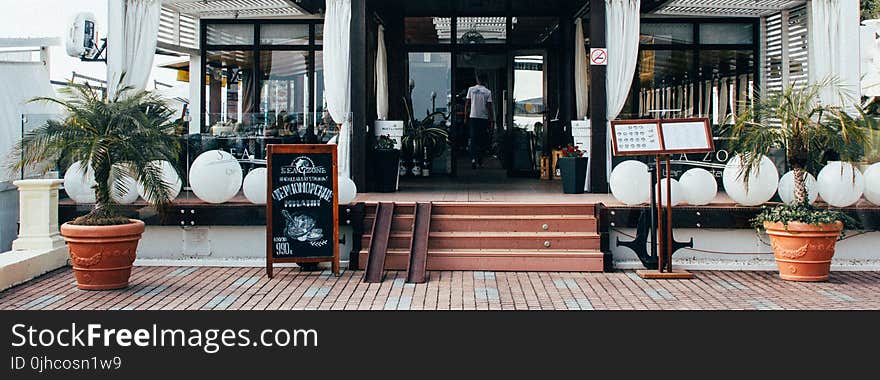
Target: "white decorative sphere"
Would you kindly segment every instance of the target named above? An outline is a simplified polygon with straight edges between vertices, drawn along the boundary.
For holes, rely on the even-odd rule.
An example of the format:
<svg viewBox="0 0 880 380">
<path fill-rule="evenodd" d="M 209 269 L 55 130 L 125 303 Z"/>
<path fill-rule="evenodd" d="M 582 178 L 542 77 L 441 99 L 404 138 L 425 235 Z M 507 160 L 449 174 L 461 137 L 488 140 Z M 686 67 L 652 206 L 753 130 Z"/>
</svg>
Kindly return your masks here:
<svg viewBox="0 0 880 380">
<path fill-rule="evenodd" d="M 129 204 L 135 202 L 139 196 L 137 182 L 131 177 L 127 175 L 122 175 L 116 179 L 114 186 L 111 189 L 111 198 L 116 202 L 120 204 Z M 117 187 L 122 186 L 122 191 Z"/>
<path fill-rule="evenodd" d="M 818 190 L 823 200 L 830 205 L 836 207 L 846 207 L 856 203 L 861 197 L 865 187 L 865 182 L 863 177 L 859 170 L 848 163 L 837 161 L 831 161 L 821 170 L 817 178 Z"/>
<path fill-rule="evenodd" d="M 746 206 L 753 206 L 760 205 L 770 200 L 776 192 L 779 179 L 778 171 L 772 161 L 767 156 L 762 156 L 759 166 L 753 168 L 749 174 L 748 187 L 744 180 L 745 174 L 743 171 L 743 165 L 741 155 L 736 155 L 729 160 L 725 167 L 722 174 L 724 187 L 726 192 L 730 198 L 739 204 Z"/>
<path fill-rule="evenodd" d="M 646 203 L 650 201 L 650 190 L 651 182 L 647 164 L 634 160 L 628 160 L 620 163 L 612 170 L 609 180 L 612 193 L 617 200 L 628 205 L 636 205 Z"/>
<path fill-rule="evenodd" d="M 679 183 L 684 201 L 691 205 L 696 206 L 708 204 L 716 198 L 718 188 L 716 179 L 712 173 L 702 168 L 694 168 L 686 171 L 679 179 Z"/>
<path fill-rule="evenodd" d="M 245 177 L 242 185 L 242 189 L 245 197 L 251 202 L 255 204 L 266 204 L 267 198 L 267 169 L 261 167 L 250 171 Z"/>
<path fill-rule="evenodd" d="M 152 164 L 161 168 L 161 176 L 163 182 L 171 186 L 170 200 L 176 199 L 182 187 L 182 182 L 173 165 L 167 161 L 163 160 L 161 161 L 153 161 Z M 137 183 L 137 191 L 141 198 L 142 198 L 148 202 L 152 202 L 152 194 L 147 192 L 141 183 Z"/>
<path fill-rule="evenodd" d="M 679 182 L 673 178 L 670 185 L 671 195 L 671 204 L 673 207 L 679 205 L 682 200 L 682 193 Z M 660 179 L 660 189 L 659 200 L 658 200 L 661 205 L 666 206 L 667 202 L 667 178 Z"/>
<path fill-rule="evenodd" d="M 795 178 L 794 171 L 790 171 L 781 177 L 778 186 L 778 194 L 783 202 L 790 205 L 794 204 L 795 193 L 794 180 Z M 817 199 L 819 194 L 818 189 L 817 182 L 814 176 L 804 171 L 806 175 L 806 186 L 809 204 L 813 204 Z"/>
<path fill-rule="evenodd" d="M 352 202 L 355 198 L 357 194 L 357 190 L 356 185 L 351 179 L 345 176 L 338 176 L 338 204 L 348 204 Z"/>
<path fill-rule="evenodd" d="M 880 205 L 880 163 L 876 163 L 871 165 L 870 165 L 863 175 L 865 183 L 864 194 L 867 200 L 876 205 Z"/>
<path fill-rule="evenodd" d="M 96 196 L 94 188 L 96 184 L 94 173 L 90 167 L 83 166 L 81 161 L 76 161 L 66 171 L 64 177 L 64 188 L 69 197 L 77 203 L 96 203 Z"/>
<path fill-rule="evenodd" d="M 241 187 L 243 175 L 242 169 L 236 158 L 227 152 L 219 150 L 212 150 L 201 153 L 192 163 L 189 174 L 189 181 L 193 192 L 200 200 L 210 203 L 223 203 L 228 201 L 236 195 Z"/>
</svg>

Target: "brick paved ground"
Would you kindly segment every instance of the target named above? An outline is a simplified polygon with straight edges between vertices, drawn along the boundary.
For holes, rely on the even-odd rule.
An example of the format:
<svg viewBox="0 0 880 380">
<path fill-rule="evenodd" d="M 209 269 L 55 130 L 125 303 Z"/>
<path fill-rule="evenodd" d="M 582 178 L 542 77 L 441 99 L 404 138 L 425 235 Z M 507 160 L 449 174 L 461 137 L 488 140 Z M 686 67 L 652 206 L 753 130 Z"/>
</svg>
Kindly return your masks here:
<svg viewBox="0 0 880 380">
<path fill-rule="evenodd" d="M 880 272 L 833 272 L 830 281 L 822 283 L 799 283 L 780 280 L 774 272 L 697 271 L 693 280 L 643 280 L 631 271 L 608 273 L 445 272 L 431 272 L 427 284 L 405 284 L 404 272 L 388 272 L 385 281 L 379 284 L 361 283 L 363 272 L 347 271 L 337 278 L 326 272 L 302 272 L 294 268 L 276 268 L 276 279 L 268 280 L 261 268 L 195 267 L 135 267 L 130 287 L 124 290 L 96 292 L 77 290 L 70 268 L 57 270 L 35 280 L 0 293 L 0 309 L 172 309 L 176 310 L 209 309 L 216 310 L 231 309 L 436 310 L 492 310 L 687 309 L 880 309 Z"/>
</svg>

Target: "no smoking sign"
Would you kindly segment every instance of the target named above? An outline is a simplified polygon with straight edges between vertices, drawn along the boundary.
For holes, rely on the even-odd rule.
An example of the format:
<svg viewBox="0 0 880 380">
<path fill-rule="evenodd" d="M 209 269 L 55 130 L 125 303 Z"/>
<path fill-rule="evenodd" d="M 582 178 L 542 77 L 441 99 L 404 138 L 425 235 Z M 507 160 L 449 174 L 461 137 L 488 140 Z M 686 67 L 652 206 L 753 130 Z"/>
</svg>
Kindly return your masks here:
<svg viewBox="0 0 880 380">
<path fill-rule="evenodd" d="M 608 57 L 607 48 L 590 48 L 590 59 L 591 65 L 607 66 Z"/>
</svg>

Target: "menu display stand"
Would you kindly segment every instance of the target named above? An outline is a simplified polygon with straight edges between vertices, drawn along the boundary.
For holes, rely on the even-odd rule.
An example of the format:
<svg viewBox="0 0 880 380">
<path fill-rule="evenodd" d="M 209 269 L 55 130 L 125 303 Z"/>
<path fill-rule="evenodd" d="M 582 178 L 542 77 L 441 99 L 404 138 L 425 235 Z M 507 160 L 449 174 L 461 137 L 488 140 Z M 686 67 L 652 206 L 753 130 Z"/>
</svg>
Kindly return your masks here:
<svg viewBox="0 0 880 380">
<path fill-rule="evenodd" d="M 650 205 L 651 210 L 656 210 L 656 214 L 652 213 L 652 252 L 658 260 L 658 270 L 638 270 L 636 274 L 645 279 L 688 279 L 693 277 L 692 273 L 686 271 L 673 269 L 672 260 L 673 250 L 671 180 L 666 181 L 665 200 L 658 200 L 663 193 L 660 180 L 664 166 L 666 178 L 671 178 L 671 154 L 708 153 L 715 151 L 709 120 L 705 118 L 692 118 L 664 119 L 660 118 L 647 120 L 617 120 L 611 122 L 612 147 L 614 156 L 654 156 L 654 166 L 651 174 Z"/>
</svg>

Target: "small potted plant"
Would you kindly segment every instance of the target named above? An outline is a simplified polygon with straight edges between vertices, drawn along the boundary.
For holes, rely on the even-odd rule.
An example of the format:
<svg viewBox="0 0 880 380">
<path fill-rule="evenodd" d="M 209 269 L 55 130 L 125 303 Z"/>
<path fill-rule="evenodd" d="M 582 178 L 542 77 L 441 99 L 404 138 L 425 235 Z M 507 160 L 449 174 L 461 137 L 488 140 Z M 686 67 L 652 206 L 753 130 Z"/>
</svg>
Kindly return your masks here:
<svg viewBox="0 0 880 380">
<path fill-rule="evenodd" d="M 399 172 L 400 150 L 395 147 L 395 141 L 388 135 L 381 135 L 376 138 L 376 144 L 374 145 L 375 159 L 374 163 L 377 179 L 376 184 L 378 192 L 393 192 L 397 190 Z"/>
<path fill-rule="evenodd" d="M 60 98 L 38 98 L 33 101 L 48 101 L 59 105 L 67 113 L 62 120 L 52 120 L 26 134 L 13 150 L 15 161 L 12 168 L 37 167 L 47 171 L 56 162 L 63 166 L 80 160 L 94 174 L 96 202 L 89 213 L 61 226 L 61 234 L 68 243 L 69 253 L 79 288 L 91 290 L 117 289 L 127 287 L 138 243 L 145 226 L 144 221 L 127 218 L 117 204 L 112 194 L 122 181 L 116 180 L 126 176 L 138 181 L 143 187 L 150 203 L 160 208 L 169 202 L 173 192 L 172 185 L 163 181 L 161 160 L 177 163 L 180 150 L 178 139 L 174 136 L 175 124 L 171 120 L 173 112 L 160 98 L 149 92 L 135 90 L 120 83 L 118 92 L 111 98 L 104 96 L 102 91 L 86 86 L 68 86 L 61 90 L 64 96 Z"/>
<path fill-rule="evenodd" d="M 442 112 L 438 111 L 430 113 L 421 120 L 415 120 L 406 100 L 405 105 L 408 117 L 408 121 L 405 126 L 405 132 L 402 138 L 403 157 L 412 161 L 411 172 L 413 176 L 429 176 L 432 158 L 440 156 L 446 148 L 449 142 L 449 136 L 447 131 L 444 127 L 444 123 L 437 123 L 438 119 L 446 120 L 447 116 Z"/>
<path fill-rule="evenodd" d="M 574 145 L 569 145 L 562 150 L 562 154 L 558 161 L 563 184 L 563 191 L 567 194 L 580 194 L 584 193 L 589 157 L 584 157 L 584 151 L 580 150 L 578 146 Z"/>
<path fill-rule="evenodd" d="M 870 144 L 869 131 L 876 128 L 876 121 L 870 117 L 857 105 L 853 106 L 859 116 L 853 117 L 838 106 L 819 104 L 820 93 L 832 83 L 826 81 L 800 88 L 789 86 L 779 93 L 759 101 L 752 107 L 747 107 L 738 115 L 730 130 L 732 150 L 743 155 L 743 166 L 740 173 L 747 184 L 750 174 L 759 167 L 763 155 L 769 155 L 772 148 L 785 151 L 787 162 L 794 174 L 794 201 L 791 205 L 783 204 L 764 209 L 752 221 L 757 230 L 763 229 L 769 235 L 781 278 L 796 281 L 823 281 L 828 279 L 836 242 L 844 229 L 858 228 L 857 222 L 840 211 L 812 206 L 809 202 L 806 184 L 807 173 L 817 174 L 830 158 L 851 163 L 859 161 Z"/>
</svg>

